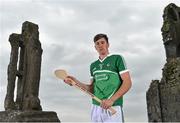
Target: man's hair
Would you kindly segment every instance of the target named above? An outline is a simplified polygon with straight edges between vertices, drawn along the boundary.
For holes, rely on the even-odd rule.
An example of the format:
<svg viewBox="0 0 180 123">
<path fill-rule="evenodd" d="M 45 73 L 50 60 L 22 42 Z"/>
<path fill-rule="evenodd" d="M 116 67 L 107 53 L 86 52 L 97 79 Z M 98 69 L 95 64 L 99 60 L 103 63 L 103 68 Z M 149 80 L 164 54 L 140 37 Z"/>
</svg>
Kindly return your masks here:
<svg viewBox="0 0 180 123">
<path fill-rule="evenodd" d="M 100 39 L 103 38 L 105 39 L 108 44 L 108 38 L 106 34 L 97 34 L 96 36 L 95 34 L 94 41 L 95 42 Z"/>
</svg>

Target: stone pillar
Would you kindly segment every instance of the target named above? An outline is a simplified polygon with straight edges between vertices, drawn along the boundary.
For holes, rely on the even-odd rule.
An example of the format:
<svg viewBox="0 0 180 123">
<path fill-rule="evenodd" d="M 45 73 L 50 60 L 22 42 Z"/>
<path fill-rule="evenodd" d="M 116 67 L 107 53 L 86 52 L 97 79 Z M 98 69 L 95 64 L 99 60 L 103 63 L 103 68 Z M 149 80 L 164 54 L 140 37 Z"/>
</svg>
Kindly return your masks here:
<svg viewBox="0 0 180 123">
<path fill-rule="evenodd" d="M 180 57 L 180 34 L 179 36 L 180 32 L 180 8 L 175 5 L 175 4 L 172 3 L 170 4 L 166 7 L 165 6 L 163 17 L 163 25 L 161 29 L 162 33 L 163 40 L 166 53 L 166 57 L 169 58 L 173 58 Z"/>
<path fill-rule="evenodd" d="M 24 44 L 24 62 L 20 63 L 24 65 L 23 74 L 23 104 L 22 109 L 25 110 L 42 110 L 40 103 L 40 101 L 38 97 L 39 93 L 39 86 L 41 65 L 41 61 L 42 51 L 41 44 L 39 40 L 39 38 L 38 25 L 32 23 L 26 22 L 24 24 L 23 22 L 22 32 L 22 36 Z"/>
<path fill-rule="evenodd" d="M 7 92 L 4 104 L 5 110 L 13 110 L 15 109 L 14 94 L 15 85 L 17 72 L 17 67 L 18 57 L 19 43 L 20 35 L 18 34 L 11 34 L 9 38 L 9 41 L 11 45 L 11 49 L 10 62 L 8 66 L 8 79 Z"/>
<path fill-rule="evenodd" d="M 4 105 L 6 111 L 0 112 L 0 122 L 60 122 L 55 112 L 42 111 L 42 108 L 40 104 L 39 93 L 39 88 L 40 82 L 42 53 L 43 51 L 41 47 L 41 44 L 39 40 L 39 36 L 38 25 L 27 21 L 23 23 L 22 30 L 22 34 L 11 34 L 9 38 L 9 41 L 11 45 L 11 51 L 10 62 L 8 66 L 8 76 L 7 93 L 5 98 Z M 14 101 L 14 96 L 15 84 L 17 81 L 17 92 L 16 101 Z"/>
<path fill-rule="evenodd" d="M 148 121 L 151 122 L 180 122 L 180 8 L 175 5 L 175 4 L 171 3 L 164 9 L 163 20 L 164 20 L 162 30 L 161 28 L 163 39 L 164 45 L 166 53 L 166 61 L 167 61 L 162 70 L 162 78 L 160 82 L 156 81 L 157 82 L 153 81 L 150 86 L 148 90 L 146 95 L 147 97 Z"/>
<path fill-rule="evenodd" d="M 179 122 L 180 120 L 180 56 L 179 58 L 173 59 L 169 59 L 167 63 L 165 65 L 163 69 L 163 76 L 161 81 L 159 90 L 161 95 L 160 94 L 161 103 L 161 107 L 162 121 L 167 122 Z"/>
<path fill-rule="evenodd" d="M 159 86 L 159 80 L 153 80 L 151 83 L 149 90 L 147 92 L 146 97 L 148 108 L 147 106 L 148 116 L 148 121 L 151 122 L 162 122 L 161 111 L 161 104 Z"/>
</svg>

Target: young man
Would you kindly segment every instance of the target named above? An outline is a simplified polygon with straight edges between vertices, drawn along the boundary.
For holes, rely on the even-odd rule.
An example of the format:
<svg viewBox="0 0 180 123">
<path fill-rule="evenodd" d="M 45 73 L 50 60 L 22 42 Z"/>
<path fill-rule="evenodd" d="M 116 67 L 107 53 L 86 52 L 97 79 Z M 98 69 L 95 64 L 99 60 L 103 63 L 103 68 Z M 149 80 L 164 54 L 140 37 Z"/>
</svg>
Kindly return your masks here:
<svg viewBox="0 0 180 123">
<path fill-rule="evenodd" d="M 103 100 L 101 104 L 94 100 L 92 101 L 92 105 L 91 118 L 92 122 L 124 122 L 122 109 L 123 101 L 123 95 L 130 89 L 131 85 L 131 80 L 129 72 L 126 67 L 125 61 L 124 60 L 122 56 L 118 55 L 110 55 L 109 52 L 109 45 L 108 38 L 106 34 L 97 34 L 94 38 L 95 49 L 96 49 L 99 55 L 99 59 L 94 62 L 90 65 L 90 69 L 91 75 L 92 77 L 91 82 L 89 85 L 81 83 L 80 81 L 75 78 L 71 76 L 69 76 L 64 80 L 67 84 L 71 85 L 71 80 L 73 80 L 89 91 L 91 92 L 100 99 Z M 111 114 L 107 111 L 107 109 L 112 106 L 117 112 L 117 113 L 113 115 L 109 115 Z"/>
</svg>

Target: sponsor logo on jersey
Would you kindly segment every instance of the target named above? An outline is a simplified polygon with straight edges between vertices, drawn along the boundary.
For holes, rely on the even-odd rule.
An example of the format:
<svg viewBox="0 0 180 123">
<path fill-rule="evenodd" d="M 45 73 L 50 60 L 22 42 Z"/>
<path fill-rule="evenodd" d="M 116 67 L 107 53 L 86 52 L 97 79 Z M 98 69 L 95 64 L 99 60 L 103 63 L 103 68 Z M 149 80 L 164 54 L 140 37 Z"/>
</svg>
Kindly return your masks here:
<svg viewBox="0 0 180 123">
<path fill-rule="evenodd" d="M 95 75 L 95 77 L 96 81 L 101 81 L 108 80 L 109 76 L 106 74 L 99 74 Z"/>
<path fill-rule="evenodd" d="M 100 70 L 102 70 L 103 64 L 99 64 Z"/>
<path fill-rule="evenodd" d="M 107 67 L 110 67 L 110 64 L 108 62 Z"/>
</svg>

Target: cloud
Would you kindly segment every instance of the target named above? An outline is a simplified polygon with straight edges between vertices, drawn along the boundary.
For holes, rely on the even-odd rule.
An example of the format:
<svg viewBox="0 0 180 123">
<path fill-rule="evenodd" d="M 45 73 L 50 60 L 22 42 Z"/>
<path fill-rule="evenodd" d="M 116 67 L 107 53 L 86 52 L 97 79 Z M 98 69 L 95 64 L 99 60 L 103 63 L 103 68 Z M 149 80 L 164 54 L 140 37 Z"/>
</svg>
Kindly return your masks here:
<svg viewBox="0 0 180 123">
<path fill-rule="evenodd" d="M 27 20 L 35 23 L 39 25 L 40 39 L 43 50 L 42 59 L 41 74 L 40 91 L 39 93 L 43 109 L 47 111 L 56 111 L 61 120 L 71 122 L 90 121 L 90 117 L 91 99 L 86 95 L 72 87 L 67 86 L 61 81 L 54 77 L 54 70 L 60 68 L 66 69 L 68 73 L 75 76 L 80 80 L 86 83 L 89 83 L 89 66 L 91 62 L 98 58 L 93 43 L 93 36 L 98 33 L 107 33 L 110 40 L 110 49 L 111 53 L 117 53 L 124 56 L 129 70 L 130 70 L 133 82 L 132 88 L 124 98 L 124 111 L 126 121 L 133 122 L 147 122 L 146 100 L 145 95 L 150 83 L 152 79 L 160 79 L 162 71 L 161 70 L 165 62 L 165 53 L 162 40 L 161 32 L 163 8 L 169 3 L 173 2 L 180 6 L 179 0 L 169 1 L 145 0 L 120 0 L 122 1 L 114 0 L 102 0 L 98 1 L 94 0 L 90 1 L 88 0 L 84 1 L 80 0 L 72 1 L 74 0 L 42 0 L 28 0 L 24 1 L 20 0 L 14 1 L 1 0 L 1 9 L 0 13 L 1 23 L 1 34 L 0 39 L 1 43 L 0 48 L 0 76 L 1 80 L 0 84 L 1 90 L 0 97 L 0 110 L 3 110 L 3 103 L 6 92 L 7 80 L 7 67 L 10 59 L 10 44 L 8 40 L 10 33 L 21 33 L 21 27 L 23 22 Z"/>
</svg>

